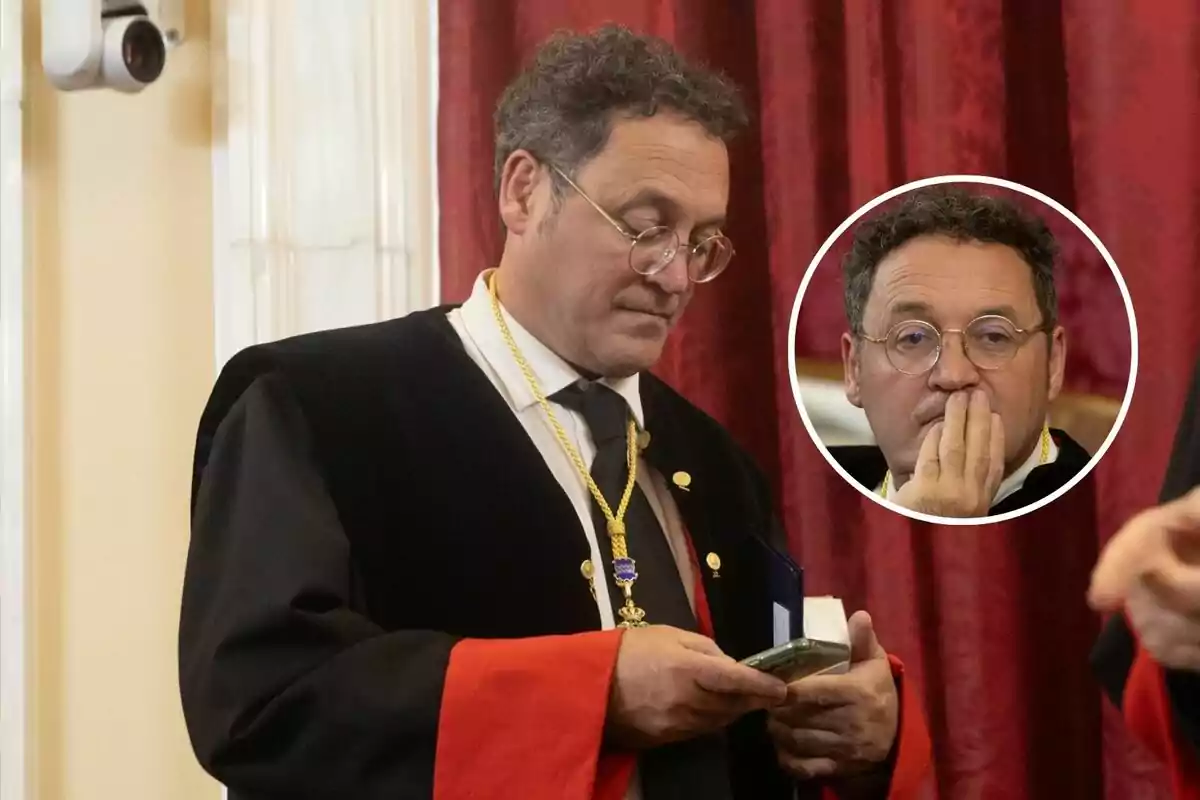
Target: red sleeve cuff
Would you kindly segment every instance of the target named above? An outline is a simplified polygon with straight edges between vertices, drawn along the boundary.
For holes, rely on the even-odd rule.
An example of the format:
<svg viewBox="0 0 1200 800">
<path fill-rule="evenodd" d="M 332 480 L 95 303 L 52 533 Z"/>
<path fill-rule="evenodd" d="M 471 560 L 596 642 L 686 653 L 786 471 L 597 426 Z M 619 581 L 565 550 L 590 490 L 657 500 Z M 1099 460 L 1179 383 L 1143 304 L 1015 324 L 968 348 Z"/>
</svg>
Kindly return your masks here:
<svg viewBox="0 0 1200 800">
<path fill-rule="evenodd" d="M 621 632 L 615 630 L 574 635 L 507 640 L 465 639 L 451 650 L 441 702 L 434 772 L 434 800 L 506 800 L 513 797 L 536 800 L 620 800 L 627 788 L 635 759 L 625 754 L 601 754 L 606 710 Z"/>
<path fill-rule="evenodd" d="M 1200 800 L 1200 766 L 1190 752 L 1186 743 L 1180 741 L 1171 709 L 1162 668 L 1139 643 L 1136 655 L 1124 690 L 1122 706 L 1127 726 L 1136 737 L 1167 765 L 1173 788 L 1173 796 L 1179 800 Z"/>
<path fill-rule="evenodd" d="M 929 790 L 932 771 L 932 745 L 922 710 L 922 701 L 911 681 L 905 680 L 903 663 L 896 656 L 888 655 L 893 675 L 899 691 L 899 725 L 897 734 L 896 751 L 888 800 L 912 800 L 924 796 Z"/>
</svg>

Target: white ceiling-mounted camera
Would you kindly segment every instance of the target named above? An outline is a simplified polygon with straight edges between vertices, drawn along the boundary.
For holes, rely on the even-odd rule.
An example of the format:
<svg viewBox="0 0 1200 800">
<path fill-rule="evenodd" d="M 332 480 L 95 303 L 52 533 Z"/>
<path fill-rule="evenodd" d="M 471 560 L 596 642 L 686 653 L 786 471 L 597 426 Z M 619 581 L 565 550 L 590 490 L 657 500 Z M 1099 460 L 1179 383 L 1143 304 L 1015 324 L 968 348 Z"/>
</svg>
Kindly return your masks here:
<svg viewBox="0 0 1200 800">
<path fill-rule="evenodd" d="M 65 91 L 107 88 L 129 93 L 139 92 L 159 78 L 165 68 L 168 51 L 182 40 L 182 0 L 42 0 L 42 37 L 43 67 L 52 84 Z"/>
</svg>

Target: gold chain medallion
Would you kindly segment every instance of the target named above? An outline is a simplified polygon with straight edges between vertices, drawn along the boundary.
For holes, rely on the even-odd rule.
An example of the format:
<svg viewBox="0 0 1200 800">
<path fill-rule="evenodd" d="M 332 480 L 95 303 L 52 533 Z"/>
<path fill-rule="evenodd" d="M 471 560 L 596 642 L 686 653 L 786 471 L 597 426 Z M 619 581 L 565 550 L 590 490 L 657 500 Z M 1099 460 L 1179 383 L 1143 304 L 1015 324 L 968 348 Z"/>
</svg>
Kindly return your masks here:
<svg viewBox="0 0 1200 800">
<path fill-rule="evenodd" d="M 503 337 L 537 401 L 542 408 L 560 444 L 583 479 L 605 518 L 612 551 L 615 581 L 624 593 L 624 606 L 618 610 L 622 621 L 617 625 L 623 628 L 644 627 L 646 613 L 634 603 L 632 589 L 637 577 L 635 560 L 628 556 L 624 519 L 636 480 L 636 471 L 639 435 L 636 422 L 631 415 L 627 428 L 627 456 L 628 478 L 617 509 L 615 513 L 595 483 L 586 464 L 560 424 L 548 400 L 538 384 L 531 368 L 518 347 L 504 318 L 496 289 L 496 277 L 494 273 L 486 279 L 494 315 Z"/>
</svg>

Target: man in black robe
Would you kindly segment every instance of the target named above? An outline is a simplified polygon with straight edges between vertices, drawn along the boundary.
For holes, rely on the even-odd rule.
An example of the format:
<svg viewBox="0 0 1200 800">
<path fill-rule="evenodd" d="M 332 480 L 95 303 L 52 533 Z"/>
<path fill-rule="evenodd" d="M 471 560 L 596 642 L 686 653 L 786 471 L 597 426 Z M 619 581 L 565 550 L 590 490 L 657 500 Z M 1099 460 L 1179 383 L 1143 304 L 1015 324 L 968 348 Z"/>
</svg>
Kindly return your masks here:
<svg viewBox="0 0 1200 800">
<path fill-rule="evenodd" d="M 200 423 L 195 459 L 191 539 L 180 624 L 180 681 L 185 719 L 199 761 L 240 800 L 296 798 L 507 798 L 538 799 L 790 798 L 797 789 L 855 791 L 857 796 L 908 797 L 928 769 L 929 742 L 900 664 L 880 647 L 865 612 L 851 617 L 848 671 L 789 684 L 736 662 L 776 643 L 777 620 L 799 610 L 779 603 L 773 576 L 800 574 L 785 554 L 763 475 L 718 424 L 647 372 L 698 284 L 716 279 L 733 249 L 723 232 L 729 181 L 726 142 L 746 121 L 737 94 L 722 77 L 688 64 L 662 42 L 610 27 L 589 36 L 556 36 L 504 94 L 496 118 L 498 208 L 508 233 L 500 266 L 483 272 L 467 302 L 372 325 L 307 335 L 241 352 L 222 371 Z"/>
<path fill-rule="evenodd" d="M 911 191 L 901 201 L 858 226 L 843 266 L 848 332 L 841 337 L 847 399 L 865 412 L 877 446 L 830 447 L 830 454 L 859 485 L 904 508 L 939 517 L 983 517 L 1015 510 L 1045 498 L 1064 486 L 1088 464 L 1090 455 L 1063 431 L 1047 427 L 1049 405 L 1061 390 L 1066 351 L 1066 331 L 1058 324 L 1054 272 L 1058 247 L 1045 222 L 1006 199 L 943 184 Z"/>
<path fill-rule="evenodd" d="M 1198 362 L 1174 445 L 1158 507 L 1145 511 L 1126 524 L 1107 544 L 1094 572 L 1089 599 L 1098 610 L 1116 612 L 1106 625 L 1093 653 L 1093 666 L 1109 698 L 1121 710 L 1130 729 L 1168 766 L 1175 798 L 1200 798 L 1200 366 Z"/>
</svg>

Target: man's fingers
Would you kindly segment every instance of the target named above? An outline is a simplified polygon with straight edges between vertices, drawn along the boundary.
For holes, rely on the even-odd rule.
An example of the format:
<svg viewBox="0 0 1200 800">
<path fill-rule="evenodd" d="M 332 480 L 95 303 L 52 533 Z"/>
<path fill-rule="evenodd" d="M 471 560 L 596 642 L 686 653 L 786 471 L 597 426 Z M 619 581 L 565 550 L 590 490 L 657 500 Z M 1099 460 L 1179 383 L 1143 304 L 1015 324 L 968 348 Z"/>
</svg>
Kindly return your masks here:
<svg viewBox="0 0 1200 800">
<path fill-rule="evenodd" d="M 1134 582 L 1138 580 L 1149 570 L 1170 562 L 1179 562 L 1179 555 L 1175 552 L 1181 540 L 1195 540 L 1200 534 L 1200 493 L 1194 490 L 1180 499 L 1140 513 L 1125 524 L 1104 547 L 1093 573 L 1089 593 L 1089 601 L 1096 610 L 1115 610 L 1121 606 Z"/>
<path fill-rule="evenodd" d="M 971 392 L 965 426 L 965 448 L 964 477 L 981 485 L 986 484 L 990 462 L 991 431 L 993 420 L 987 395 L 983 390 L 977 389 Z"/>
<path fill-rule="evenodd" d="M 817 713 L 850 705 L 860 701 L 862 697 L 862 690 L 845 675 L 817 675 L 804 678 L 787 685 L 787 697 L 778 711 L 784 719 L 795 722 Z"/>
<path fill-rule="evenodd" d="M 1200 567 L 1184 564 L 1173 558 L 1165 558 L 1141 574 L 1140 581 L 1162 608 L 1189 617 L 1195 617 L 1200 609 Z"/>
<path fill-rule="evenodd" d="M 806 709 L 798 710 L 783 706 L 778 706 L 769 710 L 772 719 L 777 720 L 791 728 L 800 728 L 838 733 L 844 733 L 856 724 L 858 708 L 854 705 L 850 704 L 817 711 Z"/>
<path fill-rule="evenodd" d="M 1129 527 L 1138 523 L 1136 519 L 1118 532 L 1105 546 L 1092 573 L 1088 596 L 1089 604 L 1098 611 L 1114 611 L 1120 608 L 1141 569 L 1145 554 L 1138 546 L 1143 531 L 1138 527 Z"/>
<path fill-rule="evenodd" d="M 817 757 L 836 758 L 849 756 L 854 746 L 841 734 L 833 731 L 791 726 L 776 719 L 768 719 L 768 729 L 776 743 L 791 756 L 802 758 L 812 758 Z"/>
<path fill-rule="evenodd" d="M 694 679 L 698 686 L 707 691 L 720 694 L 738 694 L 751 696 L 774 702 L 779 702 L 785 699 L 788 693 L 786 684 L 780 679 L 725 658 L 705 657 L 697 660 Z"/>
<path fill-rule="evenodd" d="M 959 391 L 952 394 L 946 402 L 944 422 L 939 449 L 939 458 L 943 472 L 948 472 L 952 475 L 959 475 L 963 473 L 966 456 L 966 446 L 965 442 L 968 400 L 967 393 Z"/>
<path fill-rule="evenodd" d="M 834 760 L 827 758 L 798 758 L 781 752 L 779 756 L 779 762 L 782 767 L 797 779 L 804 780 L 810 780 L 832 776 L 836 773 L 837 765 Z"/>
<path fill-rule="evenodd" d="M 1161 665 L 1168 668 L 1200 671 L 1200 611 L 1181 613 L 1165 607 L 1144 581 L 1138 581 L 1131 588 L 1125 604 L 1125 610 L 1131 626 L 1137 634 L 1139 644 Z"/>
<path fill-rule="evenodd" d="M 930 429 L 922 442 L 913 476 L 913 478 L 923 478 L 929 481 L 936 481 L 940 474 L 939 451 L 943 428 L 943 422 L 937 422 Z"/>
<path fill-rule="evenodd" d="M 1200 487 L 1197 487 L 1171 503 L 1176 516 L 1173 522 L 1169 539 L 1169 545 L 1181 561 L 1187 564 L 1200 565 Z"/>
<path fill-rule="evenodd" d="M 886 653 L 880 644 L 873 628 L 873 622 L 868 612 L 861 610 L 854 613 L 848 621 L 851 649 L 850 660 L 852 664 L 878 658 L 887 658 Z"/>
<path fill-rule="evenodd" d="M 1005 468 L 1005 444 L 1004 431 L 1002 419 L 998 413 L 992 412 L 991 417 L 990 438 L 988 456 L 988 472 L 984 488 L 990 504 L 1003 480 Z"/>
<path fill-rule="evenodd" d="M 688 702 L 691 713 L 695 715 L 697 722 L 705 726 L 714 726 L 721 727 L 749 712 L 774 708 L 776 701 L 752 695 L 719 693 L 701 690 L 696 692 Z"/>
</svg>

